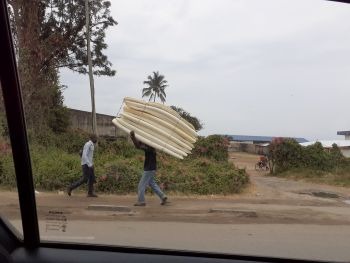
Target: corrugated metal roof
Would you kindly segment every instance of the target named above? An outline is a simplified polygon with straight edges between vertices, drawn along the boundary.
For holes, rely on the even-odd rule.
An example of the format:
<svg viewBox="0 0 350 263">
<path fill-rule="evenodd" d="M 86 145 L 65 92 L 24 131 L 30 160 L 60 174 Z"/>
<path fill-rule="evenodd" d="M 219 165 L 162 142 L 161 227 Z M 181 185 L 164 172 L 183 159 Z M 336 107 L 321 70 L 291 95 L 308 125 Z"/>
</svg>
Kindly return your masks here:
<svg viewBox="0 0 350 263">
<path fill-rule="evenodd" d="M 304 146 L 308 146 L 317 143 L 315 142 L 320 142 L 324 148 L 331 148 L 334 143 L 337 144 L 338 147 L 350 147 L 350 140 L 319 140 L 321 141 L 316 141 L 300 143 L 300 145 Z"/>
<path fill-rule="evenodd" d="M 337 135 L 350 135 L 350 131 L 337 131 Z"/>
<path fill-rule="evenodd" d="M 258 136 L 240 135 L 227 135 L 227 138 L 228 136 L 230 140 L 235 141 L 242 141 L 240 142 L 249 141 L 268 142 L 271 142 L 274 138 L 278 137 L 264 136 Z M 298 143 L 307 142 L 309 141 L 303 138 L 293 138 L 291 139 L 295 139 Z"/>
</svg>

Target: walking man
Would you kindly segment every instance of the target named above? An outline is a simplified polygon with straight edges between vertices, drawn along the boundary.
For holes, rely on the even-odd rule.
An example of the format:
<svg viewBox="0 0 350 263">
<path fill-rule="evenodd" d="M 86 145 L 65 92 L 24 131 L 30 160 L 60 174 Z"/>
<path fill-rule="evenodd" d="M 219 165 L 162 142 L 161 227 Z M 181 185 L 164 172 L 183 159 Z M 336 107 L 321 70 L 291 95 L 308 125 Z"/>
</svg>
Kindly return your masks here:
<svg viewBox="0 0 350 263">
<path fill-rule="evenodd" d="M 82 153 L 81 158 L 81 162 L 83 175 L 82 176 L 79 180 L 70 185 L 67 190 L 68 195 L 71 196 L 71 192 L 78 187 L 83 184 L 86 183 L 88 184 L 88 192 L 87 197 L 97 197 L 97 196 L 94 192 L 93 185 L 96 181 L 95 178 L 93 160 L 94 144 L 96 144 L 97 140 L 97 136 L 95 135 L 91 135 L 89 141 L 85 143 Z"/>
<path fill-rule="evenodd" d="M 161 205 L 167 204 L 167 196 L 163 193 L 158 185 L 155 181 L 156 167 L 157 169 L 156 158 L 156 150 L 152 147 L 145 144 L 136 139 L 134 131 L 131 131 L 130 134 L 132 140 L 136 148 L 144 150 L 145 154 L 144 167 L 144 171 L 138 185 L 138 200 L 135 206 L 146 206 L 145 197 L 145 191 L 148 184 L 151 188 L 158 196 L 161 200 Z"/>
</svg>

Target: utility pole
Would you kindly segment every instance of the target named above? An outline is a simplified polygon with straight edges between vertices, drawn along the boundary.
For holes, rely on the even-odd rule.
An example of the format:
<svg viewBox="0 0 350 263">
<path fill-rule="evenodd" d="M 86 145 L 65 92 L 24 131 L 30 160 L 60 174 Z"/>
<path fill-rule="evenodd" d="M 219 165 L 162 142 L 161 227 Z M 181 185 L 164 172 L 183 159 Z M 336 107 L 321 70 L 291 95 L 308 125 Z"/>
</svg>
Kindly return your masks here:
<svg viewBox="0 0 350 263">
<path fill-rule="evenodd" d="M 95 100 L 94 81 L 92 67 L 91 53 L 90 40 L 90 28 L 89 24 L 90 20 L 89 1 L 90 0 L 85 0 L 86 23 L 86 24 L 86 28 L 87 48 L 88 63 L 89 75 L 90 86 L 91 96 L 92 116 L 92 126 L 93 134 L 97 135 L 96 113 L 95 106 Z"/>
</svg>

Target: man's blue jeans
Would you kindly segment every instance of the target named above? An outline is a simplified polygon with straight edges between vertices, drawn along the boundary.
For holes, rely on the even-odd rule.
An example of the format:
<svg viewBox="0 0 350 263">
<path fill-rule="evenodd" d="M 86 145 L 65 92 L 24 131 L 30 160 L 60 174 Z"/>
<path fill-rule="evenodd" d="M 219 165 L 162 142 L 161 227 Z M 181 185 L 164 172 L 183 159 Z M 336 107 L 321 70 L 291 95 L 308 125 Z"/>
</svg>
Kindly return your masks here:
<svg viewBox="0 0 350 263">
<path fill-rule="evenodd" d="M 145 203 L 145 191 L 147 186 L 150 186 L 153 191 L 158 195 L 160 199 L 162 199 L 166 196 L 165 195 L 161 190 L 157 183 L 155 181 L 155 177 L 156 171 L 154 170 L 152 171 L 144 171 L 142 176 L 139 182 L 138 187 L 138 202 L 141 203 Z"/>
</svg>

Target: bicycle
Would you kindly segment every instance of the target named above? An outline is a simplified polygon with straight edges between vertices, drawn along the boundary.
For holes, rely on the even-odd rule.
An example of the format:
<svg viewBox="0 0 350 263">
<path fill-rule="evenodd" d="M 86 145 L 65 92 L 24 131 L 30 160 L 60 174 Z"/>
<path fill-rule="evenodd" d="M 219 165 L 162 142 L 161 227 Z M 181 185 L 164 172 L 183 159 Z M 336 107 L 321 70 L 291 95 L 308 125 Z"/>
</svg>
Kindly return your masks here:
<svg viewBox="0 0 350 263">
<path fill-rule="evenodd" d="M 268 166 L 267 162 L 258 161 L 255 165 L 255 170 L 257 171 L 261 171 L 265 170 L 267 171 L 269 170 L 269 166 Z"/>
</svg>

